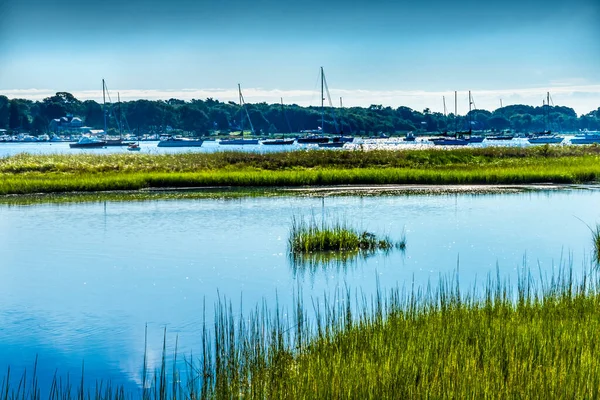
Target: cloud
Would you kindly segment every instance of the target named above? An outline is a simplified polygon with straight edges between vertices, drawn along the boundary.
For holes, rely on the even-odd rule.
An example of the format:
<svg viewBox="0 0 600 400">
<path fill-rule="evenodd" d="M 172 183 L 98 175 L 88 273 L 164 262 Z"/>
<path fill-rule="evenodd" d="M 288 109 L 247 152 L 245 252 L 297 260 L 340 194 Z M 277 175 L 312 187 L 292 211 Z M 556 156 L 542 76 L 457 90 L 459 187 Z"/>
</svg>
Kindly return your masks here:
<svg viewBox="0 0 600 400">
<path fill-rule="evenodd" d="M 600 85 L 562 85 L 556 84 L 547 88 L 531 88 L 488 90 L 474 90 L 472 94 L 476 107 L 491 110 L 498 108 L 502 99 L 502 105 L 518 104 L 541 105 L 547 91 L 551 93 L 552 104 L 572 107 L 579 115 L 600 108 Z M 405 106 L 418 110 L 428 108 L 433 111 L 443 112 L 443 97 L 445 99 L 448 112 L 454 111 L 454 91 L 441 91 L 365 90 L 331 89 L 332 105 L 337 106 L 341 96 L 345 107 L 360 106 L 368 106 L 372 104 L 380 104 L 393 107 Z M 122 101 L 142 99 L 155 100 L 167 100 L 171 98 L 185 100 L 213 98 L 222 101 L 238 101 L 238 91 L 233 88 L 198 89 L 189 88 L 169 90 L 150 90 L 134 89 L 112 90 L 110 100 L 115 102 L 118 91 Z M 320 105 L 319 94 L 309 90 L 288 90 L 253 88 L 245 88 L 243 91 L 246 102 L 251 103 L 265 102 L 270 103 L 278 103 L 282 97 L 285 104 L 311 105 L 316 106 Z M 24 98 L 34 100 L 41 100 L 54 94 L 57 90 L 43 89 L 18 89 L 14 90 L 4 90 L 2 94 L 10 98 Z M 75 97 L 82 100 L 90 99 L 102 102 L 102 90 L 72 91 Z M 458 112 L 463 115 L 468 109 L 467 91 L 460 91 L 458 95 Z"/>
</svg>

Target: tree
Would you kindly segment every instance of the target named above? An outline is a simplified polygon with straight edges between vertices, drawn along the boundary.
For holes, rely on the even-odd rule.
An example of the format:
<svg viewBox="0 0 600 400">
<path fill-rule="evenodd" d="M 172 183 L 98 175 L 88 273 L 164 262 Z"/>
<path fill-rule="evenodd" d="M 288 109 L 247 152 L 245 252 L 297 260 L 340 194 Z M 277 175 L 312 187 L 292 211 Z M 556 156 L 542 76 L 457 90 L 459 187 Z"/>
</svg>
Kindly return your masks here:
<svg viewBox="0 0 600 400">
<path fill-rule="evenodd" d="M 493 130 L 504 130 L 510 128 L 511 123 L 507 118 L 502 115 L 494 115 L 488 119 L 487 122 L 488 126 Z"/>
<path fill-rule="evenodd" d="M 182 106 L 178 109 L 179 113 L 179 120 L 182 128 L 187 131 L 193 132 L 196 134 L 202 133 L 206 133 L 209 131 L 211 124 L 209 123 L 209 119 L 205 112 L 187 104 Z"/>
<path fill-rule="evenodd" d="M 7 97 L 2 95 L 0 95 L 0 129 L 5 129 L 9 127 L 10 107 L 10 103 Z"/>
<path fill-rule="evenodd" d="M 48 121 L 44 119 L 41 115 L 40 116 L 39 114 L 34 117 L 31 128 L 34 133 L 39 134 L 47 131 L 48 127 Z"/>
<path fill-rule="evenodd" d="M 9 114 L 9 129 L 18 129 L 21 125 L 21 116 L 19 110 L 19 108 L 17 103 L 14 99 L 10 101 Z"/>
</svg>

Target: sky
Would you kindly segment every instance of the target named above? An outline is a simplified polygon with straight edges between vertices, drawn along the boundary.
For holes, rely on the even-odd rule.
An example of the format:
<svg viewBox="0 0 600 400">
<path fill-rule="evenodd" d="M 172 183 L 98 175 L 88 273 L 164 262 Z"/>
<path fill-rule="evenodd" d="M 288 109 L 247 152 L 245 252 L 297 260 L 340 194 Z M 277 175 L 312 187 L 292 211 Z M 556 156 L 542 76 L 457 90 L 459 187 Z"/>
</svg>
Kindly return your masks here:
<svg viewBox="0 0 600 400">
<path fill-rule="evenodd" d="M 580 114 L 600 108 L 600 0 L 455 0 L 345 0 L 217 0 L 101 0 L 0 0 L 0 93 L 10 97 L 41 99 L 58 91 L 69 91 L 81 99 L 101 99 L 101 79 L 105 79 L 113 97 L 118 91 L 123 99 L 214 98 L 225 101 L 237 99 L 237 84 L 241 83 L 246 102 L 278 102 L 319 105 L 318 68 L 323 65 L 334 105 L 343 97 L 344 106 L 377 104 L 443 111 L 443 96 L 450 112 L 454 109 L 454 91 L 459 91 L 457 109 L 463 113 L 468 106 L 467 91 L 472 89 L 476 107 L 492 110 L 508 103 L 539 105 L 549 90 L 554 104 L 572 107 Z"/>
</svg>

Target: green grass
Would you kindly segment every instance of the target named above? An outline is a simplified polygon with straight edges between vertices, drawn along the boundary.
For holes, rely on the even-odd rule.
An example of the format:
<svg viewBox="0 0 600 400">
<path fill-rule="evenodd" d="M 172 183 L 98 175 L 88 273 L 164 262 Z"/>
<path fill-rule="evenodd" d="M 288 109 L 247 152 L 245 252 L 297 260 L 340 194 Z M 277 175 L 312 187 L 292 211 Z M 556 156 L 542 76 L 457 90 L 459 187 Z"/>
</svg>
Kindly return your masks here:
<svg viewBox="0 0 600 400">
<path fill-rule="evenodd" d="M 288 247 L 291 253 L 335 252 L 354 251 L 361 251 L 388 250 L 393 247 L 393 243 L 389 237 L 378 238 L 375 234 L 365 231 L 359 231 L 353 228 L 346 222 L 338 219 L 332 222 L 324 220 L 319 224 L 314 217 L 308 221 L 302 217 L 293 217 L 288 240 Z"/>
<path fill-rule="evenodd" d="M 55 376 L 50 399 L 118 399 L 136 397 L 147 399 L 201 399 L 257 398 L 261 399 L 366 398 L 378 399 L 419 398 L 598 398 L 600 394 L 600 312 L 600 294 L 597 275 L 591 272 L 575 283 L 572 270 L 560 272 L 546 282 L 534 284 L 529 273 L 520 276 L 516 292 L 508 285 L 489 279 L 483 289 L 461 294 L 457 280 L 442 280 L 439 286 L 407 291 L 394 289 L 384 295 L 380 290 L 370 298 L 346 290 L 322 302 L 312 300 L 315 317 L 310 319 L 301 294 L 297 298 L 297 305 L 287 312 L 257 307 L 245 316 L 235 314 L 229 303 L 216 304 L 214 325 L 205 325 L 200 352 L 187 359 L 184 372 L 169 366 L 164 344 L 161 365 L 153 374 L 144 368 L 143 379 L 149 386 L 138 393 L 127 393 L 107 382 L 88 391 L 71 385 L 66 386 Z M 35 373 L 17 386 L 8 387 L 6 377 L 0 384 L 2 399 L 36 399 L 38 389 Z"/>
<path fill-rule="evenodd" d="M 289 187 L 343 185 L 402 184 L 426 184 L 437 185 L 462 184 L 580 183 L 598 181 L 600 176 L 600 146 L 562 147 L 541 147 L 530 148 L 491 148 L 446 150 L 326 151 L 302 151 L 260 154 L 237 152 L 221 152 L 212 154 L 190 153 L 171 155 L 126 154 L 106 155 L 75 154 L 71 155 L 32 155 L 24 154 L 0 159 L 0 195 L 21 194 L 138 190 L 150 188 L 213 187 Z"/>
<path fill-rule="evenodd" d="M 596 224 L 595 229 L 589 228 L 592 232 L 593 249 L 594 249 L 593 253 L 595 262 L 600 265 L 600 224 Z"/>
</svg>

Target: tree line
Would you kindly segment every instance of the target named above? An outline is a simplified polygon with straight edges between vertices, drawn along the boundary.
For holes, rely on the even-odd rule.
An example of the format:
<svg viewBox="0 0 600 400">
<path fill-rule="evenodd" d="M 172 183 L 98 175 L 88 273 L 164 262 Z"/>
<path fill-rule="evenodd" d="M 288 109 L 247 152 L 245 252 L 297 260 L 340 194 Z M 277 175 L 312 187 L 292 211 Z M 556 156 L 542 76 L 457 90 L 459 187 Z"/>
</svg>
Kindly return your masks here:
<svg viewBox="0 0 600 400">
<path fill-rule="evenodd" d="M 326 108 L 323 123 L 320 108 L 261 103 L 247 104 L 245 111 L 233 102 L 223 102 L 209 98 L 205 100 L 186 101 L 175 99 L 150 101 L 143 99 L 108 105 L 106 109 L 108 131 L 117 131 L 120 125 L 126 132 L 141 133 L 160 133 L 172 129 L 196 135 L 204 135 L 214 132 L 226 133 L 231 131 L 250 130 L 249 118 L 256 133 L 264 135 L 317 129 L 322 126 L 323 132 L 368 135 L 413 131 L 418 132 L 452 132 L 456 130 L 468 130 L 469 124 L 473 130 L 532 132 L 546 130 L 558 132 L 573 132 L 581 130 L 600 130 L 600 108 L 579 117 L 572 108 L 561 106 L 545 106 L 511 105 L 491 111 L 476 109 L 465 115 L 444 114 L 427 109 L 419 111 L 406 107 L 393 108 L 375 104 L 368 107 Z M 22 99 L 10 99 L 0 94 L 0 128 L 15 132 L 28 132 L 32 134 L 49 133 L 49 121 L 69 115 L 76 116 L 82 119 L 84 125 L 96 129 L 103 129 L 105 116 L 102 105 L 92 100 L 80 101 L 68 92 L 58 92 L 53 96 L 37 101 Z"/>
</svg>

